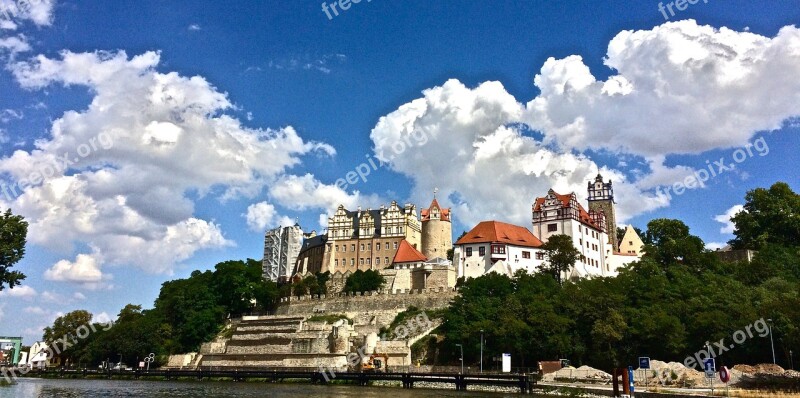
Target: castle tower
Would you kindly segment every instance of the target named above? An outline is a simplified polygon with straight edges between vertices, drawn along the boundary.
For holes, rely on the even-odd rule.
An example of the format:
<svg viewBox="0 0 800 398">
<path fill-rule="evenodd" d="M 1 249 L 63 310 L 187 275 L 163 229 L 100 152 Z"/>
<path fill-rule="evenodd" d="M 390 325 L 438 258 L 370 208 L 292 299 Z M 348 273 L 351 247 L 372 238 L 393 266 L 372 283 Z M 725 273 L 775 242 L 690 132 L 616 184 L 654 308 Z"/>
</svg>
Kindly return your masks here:
<svg viewBox="0 0 800 398">
<path fill-rule="evenodd" d="M 612 252 L 618 252 L 619 246 L 617 239 L 613 189 L 611 180 L 604 184 L 602 176 L 598 174 L 594 181 L 588 181 L 588 198 L 589 210 L 596 213 L 603 213 L 605 217 L 606 232 L 612 247 Z"/>
<path fill-rule="evenodd" d="M 434 192 L 434 198 L 429 208 L 421 211 L 422 234 L 421 251 L 423 255 L 429 259 L 438 257 L 447 258 L 447 251 L 452 248 L 452 234 L 451 213 L 449 208 L 445 209 L 441 208 L 437 201 Z"/>
</svg>

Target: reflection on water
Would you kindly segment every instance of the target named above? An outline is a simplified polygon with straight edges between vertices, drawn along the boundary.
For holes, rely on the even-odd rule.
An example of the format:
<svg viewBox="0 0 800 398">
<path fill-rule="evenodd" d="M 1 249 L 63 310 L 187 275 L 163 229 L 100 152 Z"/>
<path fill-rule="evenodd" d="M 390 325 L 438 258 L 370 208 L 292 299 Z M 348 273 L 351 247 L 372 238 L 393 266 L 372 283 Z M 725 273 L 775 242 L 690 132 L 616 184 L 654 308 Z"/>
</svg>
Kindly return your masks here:
<svg viewBox="0 0 800 398">
<path fill-rule="evenodd" d="M 327 386 L 300 384 L 288 384 L 217 382 L 173 382 L 102 380 L 65 380 L 19 379 L 17 384 L 10 387 L 0 387 L 0 398 L 56 398 L 135 397 L 232 397 L 236 398 L 265 397 L 279 397 L 283 398 L 306 397 L 367 398 L 384 398 L 388 395 L 399 398 L 457 397 L 461 398 L 500 397 L 518 397 L 518 394 L 483 393 L 473 392 L 460 392 L 449 390 L 436 390 L 364 387 L 352 386 Z"/>
</svg>

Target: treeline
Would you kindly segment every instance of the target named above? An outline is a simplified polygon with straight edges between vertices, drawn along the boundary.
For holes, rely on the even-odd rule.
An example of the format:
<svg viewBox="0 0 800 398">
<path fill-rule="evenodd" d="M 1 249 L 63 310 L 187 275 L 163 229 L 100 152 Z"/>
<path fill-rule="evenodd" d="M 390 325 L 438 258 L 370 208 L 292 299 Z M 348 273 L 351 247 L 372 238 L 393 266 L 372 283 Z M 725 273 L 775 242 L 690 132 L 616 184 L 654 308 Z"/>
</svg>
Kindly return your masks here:
<svg viewBox="0 0 800 398">
<path fill-rule="evenodd" d="M 152 309 L 145 310 L 139 305 L 129 304 L 122 309 L 112 327 L 93 327 L 92 333 L 78 334 L 82 327 L 96 321 L 91 314 L 83 310 L 73 311 L 58 318 L 52 326 L 45 329 L 44 339 L 53 349 L 60 362 L 77 366 L 94 366 L 108 360 L 114 363 L 121 361 L 132 366 L 152 352 L 161 358 L 165 355 L 197 351 L 202 343 L 209 341 L 219 333 L 229 315 L 236 315 L 248 312 L 268 312 L 273 310 L 279 294 L 279 288 L 275 283 L 262 280 L 261 261 L 250 259 L 246 261 L 229 261 L 217 264 L 214 271 L 194 271 L 189 278 L 170 281 L 164 283 Z M 65 336 L 68 345 L 62 344 Z"/>
<path fill-rule="evenodd" d="M 533 367 L 537 360 L 569 359 L 576 365 L 586 364 L 606 369 L 616 366 L 636 364 L 639 356 L 682 363 L 709 345 L 718 353 L 723 350 L 716 344 L 724 340 L 725 349 L 716 360 L 729 366 L 739 363 L 772 363 L 772 354 L 769 338 L 763 330 L 738 345 L 732 335 L 758 321 L 771 319 L 777 362 L 789 368 L 791 351 L 798 352 L 800 341 L 800 198 L 785 183 L 777 183 L 769 189 L 757 189 L 748 193 L 744 211 L 733 218 L 736 237 L 730 242 L 737 248 L 759 250 L 752 262 L 724 263 L 712 252 L 705 250 L 701 239 L 690 234 L 688 227 L 679 220 L 659 219 L 650 222 L 645 233 L 645 255 L 642 260 L 622 270 L 618 277 L 565 281 L 562 287 L 549 272 L 532 275 L 520 273 L 511 278 L 494 274 L 466 281 L 447 313 L 440 331 L 446 338 L 439 348 L 452 361 L 459 359 L 457 344 L 463 344 L 466 363 L 479 363 L 481 330 L 485 333 L 484 364 L 502 353 L 511 353 L 514 366 Z"/>
<path fill-rule="evenodd" d="M 272 313 L 280 297 L 314 294 L 326 294 L 329 273 L 318 273 L 293 282 L 279 285 L 262 279 L 262 262 L 250 259 L 245 261 L 227 261 L 216 265 L 214 271 L 194 271 L 189 278 L 164 282 L 152 309 L 143 310 L 141 305 L 128 304 L 121 310 L 112 326 L 99 322 L 86 310 L 76 310 L 57 318 L 53 325 L 45 329 L 44 340 L 62 364 L 78 366 L 95 366 L 104 362 L 116 363 L 120 361 L 129 365 L 135 365 L 151 352 L 161 359 L 170 354 L 196 352 L 202 343 L 212 340 L 223 328 L 228 317 L 249 313 Z M 346 281 L 344 289 L 349 292 L 377 290 L 386 282 L 377 271 L 356 271 Z"/>
</svg>

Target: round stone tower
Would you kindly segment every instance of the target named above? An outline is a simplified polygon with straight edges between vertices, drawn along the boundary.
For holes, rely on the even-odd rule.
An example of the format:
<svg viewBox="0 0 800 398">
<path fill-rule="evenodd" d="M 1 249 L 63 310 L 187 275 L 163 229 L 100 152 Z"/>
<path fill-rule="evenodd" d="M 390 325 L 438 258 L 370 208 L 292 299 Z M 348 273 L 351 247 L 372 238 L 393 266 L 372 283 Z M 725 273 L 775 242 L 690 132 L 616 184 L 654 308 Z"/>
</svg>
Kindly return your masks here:
<svg viewBox="0 0 800 398">
<path fill-rule="evenodd" d="M 429 208 L 421 210 L 422 235 L 421 250 L 422 254 L 430 260 L 437 257 L 447 258 L 447 251 L 452 248 L 452 234 L 451 213 L 449 208 L 443 209 L 438 203 L 434 194 L 434 198 Z"/>
</svg>

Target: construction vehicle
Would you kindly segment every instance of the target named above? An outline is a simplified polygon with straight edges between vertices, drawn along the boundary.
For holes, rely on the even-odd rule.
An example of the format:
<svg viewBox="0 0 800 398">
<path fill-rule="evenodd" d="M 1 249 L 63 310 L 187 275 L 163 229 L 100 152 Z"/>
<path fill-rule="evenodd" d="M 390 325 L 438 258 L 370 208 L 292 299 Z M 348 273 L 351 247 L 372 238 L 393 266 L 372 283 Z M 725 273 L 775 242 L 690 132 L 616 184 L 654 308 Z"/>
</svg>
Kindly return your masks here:
<svg viewBox="0 0 800 398">
<path fill-rule="evenodd" d="M 372 354 L 367 362 L 362 364 L 361 370 L 364 372 L 379 373 L 386 373 L 388 368 L 388 354 L 379 354 L 375 353 L 377 354 Z"/>
</svg>

